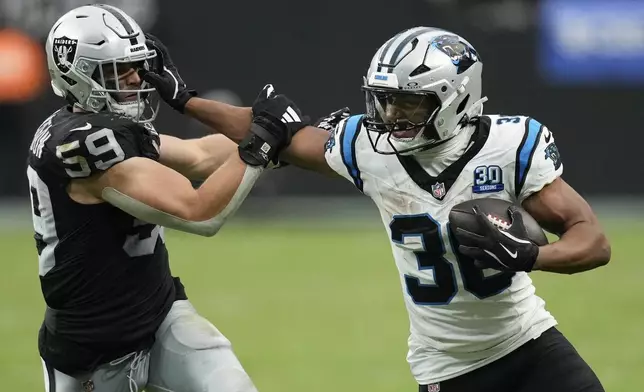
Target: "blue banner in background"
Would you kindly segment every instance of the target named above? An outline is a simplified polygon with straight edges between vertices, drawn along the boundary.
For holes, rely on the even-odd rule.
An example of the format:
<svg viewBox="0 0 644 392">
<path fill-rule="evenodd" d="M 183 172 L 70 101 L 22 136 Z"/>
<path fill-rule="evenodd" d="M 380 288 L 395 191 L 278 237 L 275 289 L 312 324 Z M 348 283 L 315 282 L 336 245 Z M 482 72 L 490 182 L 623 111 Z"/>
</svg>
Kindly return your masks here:
<svg viewBox="0 0 644 392">
<path fill-rule="evenodd" d="M 644 0 L 544 0 L 541 5 L 538 53 L 539 71 L 545 79 L 556 84 L 604 84 L 609 83 L 630 84 L 644 84 Z"/>
</svg>

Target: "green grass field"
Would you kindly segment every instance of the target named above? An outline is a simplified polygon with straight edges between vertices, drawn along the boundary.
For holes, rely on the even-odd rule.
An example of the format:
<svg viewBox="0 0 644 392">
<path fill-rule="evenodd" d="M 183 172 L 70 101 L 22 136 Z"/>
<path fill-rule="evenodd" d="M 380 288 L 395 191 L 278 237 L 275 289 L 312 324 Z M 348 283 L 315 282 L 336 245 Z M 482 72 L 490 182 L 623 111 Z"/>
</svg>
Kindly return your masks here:
<svg viewBox="0 0 644 392">
<path fill-rule="evenodd" d="M 199 238 L 173 232 L 167 235 L 173 272 L 181 277 L 195 306 L 230 338 L 240 358 L 261 392 L 398 391 L 415 391 L 416 387 L 405 360 L 408 324 L 395 267 L 384 231 L 378 226 L 365 229 L 324 229 L 316 225 L 269 229 L 261 223 L 228 226 L 215 238 Z M 644 228 L 644 223 L 621 224 L 613 222 L 606 226 L 613 244 L 613 262 L 606 267 L 584 274 L 569 276 L 534 273 L 538 293 L 547 300 L 549 310 L 558 318 L 562 330 L 596 371 L 609 392 L 643 391 L 644 347 L 642 335 L 644 323 L 644 265 L 640 259 Z M 29 231 L 0 235 L 5 272 L 0 278 L 0 332 L 2 339 L 0 354 L 1 391 L 43 391 L 41 364 L 37 352 L 36 337 L 43 311 L 37 272 L 36 251 Z"/>
</svg>

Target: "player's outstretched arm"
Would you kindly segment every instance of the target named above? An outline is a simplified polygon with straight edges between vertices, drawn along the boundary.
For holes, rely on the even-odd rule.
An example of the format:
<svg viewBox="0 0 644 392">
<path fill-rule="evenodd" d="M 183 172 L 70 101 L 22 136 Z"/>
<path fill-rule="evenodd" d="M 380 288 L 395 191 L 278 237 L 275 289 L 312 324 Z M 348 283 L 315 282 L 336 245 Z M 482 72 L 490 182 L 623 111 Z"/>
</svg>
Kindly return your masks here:
<svg viewBox="0 0 644 392">
<path fill-rule="evenodd" d="M 203 99 L 198 97 L 191 97 L 186 104 L 183 113 L 197 120 L 211 129 L 224 135 L 231 140 L 237 143 L 244 139 L 247 134 L 253 113 L 251 107 L 240 107 L 212 100 Z"/>
<path fill-rule="evenodd" d="M 297 106 L 284 96 L 275 94 L 272 85 L 266 86 L 255 101 L 252 108 L 248 107 L 239 107 L 215 101 L 202 99 L 197 97 L 195 91 L 188 89 L 170 56 L 168 49 L 157 37 L 147 35 L 146 44 L 157 51 L 157 59 L 151 70 L 139 70 L 141 78 L 155 87 L 162 99 L 174 109 L 184 114 L 191 116 L 215 131 L 220 133 L 237 143 L 241 142 L 247 135 L 253 114 L 268 112 L 280 118 L 285 114 L 281 110 L 290 110 L 287 124 L 292 134 L 302 133 L 293 138 L 293 143 L 280 158 L 303 168 L 324 173 L 336 173 L 327 165 L 324 153 L 324 146 L 329 136 L 325 130 L 314 127 L 306 127 L 307 123 L 306 119 L 293 117 L 293 111 L 298 112 Z M 172 167 L 182 166 L 169 164 Z"/>
<path fill-rule="evenodd" d="M 239 107 L 215 101 L 203 99 L 196 97 L 190 98 L 185 106 L 184 113 L 196 119 L 210 128 L 222 134 L 237 143 L 242 140 L 248 134 L 248 128 L 253 112 L 269 111 L 272 115 L 282 115 L 287 108 L 295 105 L 292 101 L 283 95 L 271 94 L 267 85 L 256 100 L 252 108 L 248 107 Z M 330 168 L 325 158 L 325 145 L 329 137 L 329 131 L 313 126 L 308 126 L 298 129 L 299 125 L 294 122 L 291 128 L 294 135 L 290 146 L 281 154 L 280 159 L 305 169 L 319 172 L 325 174 L 337 174 L 334 170 Z M 338 117 L 338 122 L 342 119 Z"/>
<path fill-rule="evenodd" d="M 608 240 L 602 229 L 596 216 L 586 201 L 560 177 L 539 191 L 531 195 L 523 201 L 522 206 L 547 230 L 560 236 L 560 240 L 541 247 L 533 269 L 551 272 L 572 274 L 589 270 L 605 265 L 609 262 L 611 255 L 611 248 Z"/>
</svg>

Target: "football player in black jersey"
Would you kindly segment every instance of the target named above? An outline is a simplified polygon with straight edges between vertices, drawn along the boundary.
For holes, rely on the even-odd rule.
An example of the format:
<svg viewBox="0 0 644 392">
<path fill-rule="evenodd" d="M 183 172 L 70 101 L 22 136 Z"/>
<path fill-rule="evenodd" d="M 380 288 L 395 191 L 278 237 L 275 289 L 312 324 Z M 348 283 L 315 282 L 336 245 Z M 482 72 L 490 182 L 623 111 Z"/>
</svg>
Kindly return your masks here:
<svg viewBox="0 0 644 392">
<path fill-rule="evenodd" d="M 258 99 L 248 139 L 238 147 L 220 134 L 187 141 L 157 133 L 152 123 L 159 107 L 154 104 L 157 91 L 141 79 L 139 72 L 159 65 L 156 51 L 146 45 L 146 37 L 136 22 L 121 10 L 104 4 L 79 7 L 62 16 L 54 25 L 45 44 L 53 91 L 69 103 L 46 119 L 38 129 L 30 146 L 27 171 L 30 189 L 42 291 L 47 306 L 39 337 L 39 349 L 44 365 L 48 392 L 129 391 L 252 391 L 256 389 L 232 351 L 230 343 L 210 322 L 199 316 L 188 301 L 182 283 L 171 275 L 162 227 L 212 237 L 241 204 L 264 169 L 290 141 L 290 126 L 303 126 L 268 119 Z M 194 95 L 179 78 L 171 95 L 177 109 Z M 190 179 L 206 180 L 194 190 Z"/>
</svg>

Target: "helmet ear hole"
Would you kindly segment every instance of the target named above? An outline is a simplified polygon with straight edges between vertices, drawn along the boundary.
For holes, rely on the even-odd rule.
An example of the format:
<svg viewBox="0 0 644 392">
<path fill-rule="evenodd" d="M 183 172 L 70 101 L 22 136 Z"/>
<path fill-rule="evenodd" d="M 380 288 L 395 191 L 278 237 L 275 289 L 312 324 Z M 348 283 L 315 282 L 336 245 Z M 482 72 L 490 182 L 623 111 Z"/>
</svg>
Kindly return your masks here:
<svg viewBox="0 0 644 392">
<path fill-rule="evenodd" d="M 66 82 L 69 86 L 73 86 L 76 85 L 77 82 L 74 80 L 64 75 L 61 75 L 60 78 Z"/>
<path fill-rule="evenodd" d="M 73 95 L 74 94 L 66 94 L 64 97 L 68 104 L 71 106 L 72 106 L 79 102 L 78 101 Z"/>
<path fill-rule="evenodd" d="M 458 107 L 456 113 L 458 115 L 460 115 L 464 110 L 467 105 L 467 104 L 469 100 L 470 96 L 469 93 L 461 102 Z"/>
<path fill-rule="evenodd" d="M 427 66 L 424 64 L 422 64 L 419 66 L 410 73 L 409 77 L 412 77 L 420 75 L 430 71 L 432 70 Z"/>
</svg>

